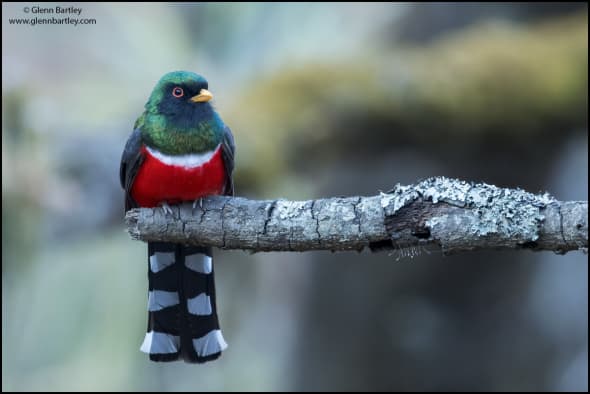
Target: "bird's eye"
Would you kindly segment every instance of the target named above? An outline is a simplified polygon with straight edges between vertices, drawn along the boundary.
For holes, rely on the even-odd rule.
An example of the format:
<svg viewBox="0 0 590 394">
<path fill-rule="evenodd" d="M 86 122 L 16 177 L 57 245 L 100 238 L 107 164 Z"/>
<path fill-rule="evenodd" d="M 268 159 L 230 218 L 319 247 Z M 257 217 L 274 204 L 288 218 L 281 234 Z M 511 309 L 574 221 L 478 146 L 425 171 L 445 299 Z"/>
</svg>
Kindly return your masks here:
<svg viewBox="0 0 590 394">
<path fill-rule="evenodd" d="M 180 87 L 174 87 L 172 91 L 172 95 L 177 98 L 179 98 L 183 96 L 184 94 L 184 92 L 182 88 Z"/>
</svg>

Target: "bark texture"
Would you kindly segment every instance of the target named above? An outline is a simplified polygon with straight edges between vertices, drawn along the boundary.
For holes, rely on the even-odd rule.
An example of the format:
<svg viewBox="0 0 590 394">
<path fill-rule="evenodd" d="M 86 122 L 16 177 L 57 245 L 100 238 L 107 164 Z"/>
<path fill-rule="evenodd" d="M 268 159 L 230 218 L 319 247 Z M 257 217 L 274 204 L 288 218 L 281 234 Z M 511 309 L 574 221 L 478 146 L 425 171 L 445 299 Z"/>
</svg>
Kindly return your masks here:
<svg viewBox="0 0 590 394">
<path fill-rule="evenodd" d="M 429 249 L 440 248 L 447 254 L 470 250 L 527 248 L 535 250 L 550 250 L 561 254 L 578 249 L 588 252 L 588 201 L 559 202 L 548 194 L 536 195 L 517 189 L 500 188 L 483 183 L 472 183 L 441 177 L 427 179 L 415 185 L 397 185 L 390 191 L 373 196 L 319 199 L 306 201 L 272 200 L 250 200 L 238 197 L 214 196 L 203 199 L 202 204 L 184 204 L 172 207 L 172 213 L 165 213 L 162 208 L 129 210 L 126 216 L 127 229 L 133 239 L 145 241 L 164 241 L 212 246 L 225 249 L 238 249 L 254 251 L 361 250 L 367 247 L 373 250 L 424 246 Z"/>
</svg>

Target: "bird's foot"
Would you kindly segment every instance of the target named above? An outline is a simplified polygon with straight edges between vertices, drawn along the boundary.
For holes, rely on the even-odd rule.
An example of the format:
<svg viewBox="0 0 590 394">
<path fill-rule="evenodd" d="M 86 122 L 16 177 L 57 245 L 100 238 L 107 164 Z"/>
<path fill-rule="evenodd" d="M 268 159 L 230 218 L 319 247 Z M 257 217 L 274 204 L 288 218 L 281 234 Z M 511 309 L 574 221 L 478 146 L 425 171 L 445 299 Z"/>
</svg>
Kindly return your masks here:
<svg viewBox="0 0 590 394">
<path fill-rule="evenodd" d="M 194 200 L 193 205 L 193 211 L 196 207 L 197 205 L 197 203 L 202 211 L 203 208 L 203 198 L 198 198 L 200 199 Z"/>
<path fill-rule="evenodd" d="M 172 215 L 173 215 L 174 212 L 173 211 L 169 204 L 167 202 L 163 202 L 160 204 L 165 216 L 169 214 Z"/>
</svg>

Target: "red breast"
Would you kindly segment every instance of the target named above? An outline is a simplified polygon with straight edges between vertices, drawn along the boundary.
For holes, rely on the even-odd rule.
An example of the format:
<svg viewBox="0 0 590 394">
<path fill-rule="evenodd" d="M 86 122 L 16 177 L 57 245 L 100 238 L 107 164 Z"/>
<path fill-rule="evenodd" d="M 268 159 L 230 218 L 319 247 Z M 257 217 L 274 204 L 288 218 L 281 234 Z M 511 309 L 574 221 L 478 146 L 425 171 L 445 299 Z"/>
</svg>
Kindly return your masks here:
<svg viewBox="0 0 590 394">
<path fill-rule="evenodd" d="M 193 201 L 205 196 L 223 193 L 226 179 L 226 175 L 221 153 L 221 144 L 214 151 L 198 154 L 175 156 L 169 156 L 142 146 L 142 152 L 145 158 L 135 178 L 131 192 L 133 199 L 142 207 L 154 207 L 164 201 L 172 204 L 184 201 Z"/>
</svg>

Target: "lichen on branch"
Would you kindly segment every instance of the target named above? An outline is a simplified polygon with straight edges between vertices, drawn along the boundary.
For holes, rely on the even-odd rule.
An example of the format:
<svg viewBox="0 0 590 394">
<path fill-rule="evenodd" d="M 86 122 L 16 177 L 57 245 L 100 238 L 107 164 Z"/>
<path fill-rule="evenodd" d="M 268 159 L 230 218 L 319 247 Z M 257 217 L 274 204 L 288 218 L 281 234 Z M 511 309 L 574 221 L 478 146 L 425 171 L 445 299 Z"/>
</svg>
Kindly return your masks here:
<svg viewBox="0 0 590 394">
<path fill-rule="evenodd" d="M 140 208 L 129 211 L 126 216 L 128 231 L 134 239 L 146 241 L 162 241 L 213 246 L 226 249 L 238 249 L 254 251 L 359 250 L 366 248 L 374 250 L 413 246 L 439 247 L 446 254 L 470 250 L 497 249 L 519 249 L 550 250 L 560 253 L 578 249 L 588 250 L 588 205 L 586 201 L 562 202 L 556 200 L 548 194 L 537 195 L 518 189 L 501 188 L 483 183 L 473 183 L 436 176 L 413 185 L 397 185 L 390 191 L 367 197 L 330 198 L 304 201 L 276 200 L 250 200 L 238 197 L 212 196 L 204 199 L 202 207 L 185 204 L 172 207 L 174 214 L 167 214 L 161 209 Z"/>
</svg>

